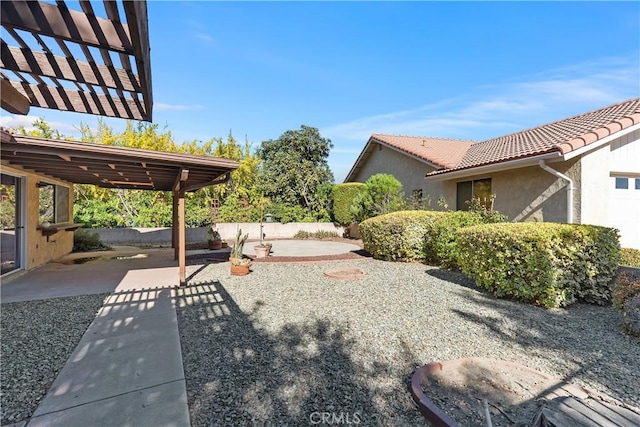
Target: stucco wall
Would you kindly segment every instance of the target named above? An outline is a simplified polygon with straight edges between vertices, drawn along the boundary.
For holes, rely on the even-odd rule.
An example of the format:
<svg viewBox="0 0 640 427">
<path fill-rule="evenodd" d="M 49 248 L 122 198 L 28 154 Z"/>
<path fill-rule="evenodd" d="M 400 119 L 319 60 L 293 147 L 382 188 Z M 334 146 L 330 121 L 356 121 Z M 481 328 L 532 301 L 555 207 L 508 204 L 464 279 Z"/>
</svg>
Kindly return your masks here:
<svg viewBox="0 0 640 427">
<path fill-rule="evenodd" d="M 566 222 L 567 216 L 567 186 L 566 182 L 547 172 L 538 166 L 531 166 L 511 170 L 467 176 L 463 178 L 447 181 L 448 186 L 442 187 L 448 189 L 447 194 L 452 194 L 448 200 L 450 209 L 455 209 L 457 183 L 465 181 L 492 178 L 492 192 L 496 197 L 494 204 L 494 209 L 507 216 L 512 221 L 531 221 Z M 572 178 L 576 187 L 574 194 L 574 221 L 578 222 L 580 218 L 579 208 L 580 204 L 580 163 L 577 159 L 568 162 L 554 163 L 549 163 L 549 166 Z"/>
<path fill-rule="evenodd" d="M 585 224 L 601 225 L 605 226 L 609 225 L 609 213 L 610 179 L 610 147 L 607 145 L 581 156 L 581 222 Z"/>
<path fill-rule="evenodd" d="M 416 159 L 385 146 L 375 144 L 374 150 L 356 176 L 353 182 L 364 182 L 374 174 L 383 173 L 391 174 L 402 183 L 405 197 L 410 197 L 414 190 L 422 190 L 423 197 L 429 196 L 431 200 L 430 207 L 435 210 L 440 209 L 437 203 L 438 198 L 443 197 L 446 199 L 450 207 L 455 203 L 455 186 L 447 182 L 427 182 L 424 177 L 428 173 L 436 169 Z"/>
<path fill-rule="evenodd" d="M 21 268 L 31 269 L 67 254 L 73 249 L 73 231 L 60 231 L 50 236 L 48 240 L 37 227 L 39 219 L 39 190 L 37 184 L 41 181 L 53 184 L 66 186 L 70 188 L 69 195 L 69 218 L 73 219 L 73 187 L 71 184 L 48 177 L 42 177 L 38 175 L 2 165 L 3 172 L 18 176 L 25 177 L 26 199 L 26 208 L 24 228 L 25 236 L 25 248 L 26 254 L 25 265 Z"/>
<path fill-rule="evenodd" d="M 636 130 L 611 142 L 610 147 L 611 154 L 610 159 L 610 168 L 613 173 L 631 173 L 640 175 L 640 130 Z"/>
<path fill-rule="evenodd" d="M 103 242 L 110 245 L 133 244 L 131 245 L 146 244 L 166 245 L 171 243 L 171 228 L 162 227 L 163 228 L 102 228 L 90 229 L 90 231 L 99 234 Z M 291 238 L 299 231 L 315 232 L 322 231 L 334 232 L 341 236 L 345 230 L 330 223 L 263 223 L 262 231 L 266 240 L 281 238 Z M 259 239 L 260 233 L 260 223 L 218 223 L 217 228 L 223 239 L 234 242 L 239 227 L 243 234 L 249 234 L 249 239 Z M 186 243 L 204 242 L 209 227 L 186 228 Z"/>
</svg>

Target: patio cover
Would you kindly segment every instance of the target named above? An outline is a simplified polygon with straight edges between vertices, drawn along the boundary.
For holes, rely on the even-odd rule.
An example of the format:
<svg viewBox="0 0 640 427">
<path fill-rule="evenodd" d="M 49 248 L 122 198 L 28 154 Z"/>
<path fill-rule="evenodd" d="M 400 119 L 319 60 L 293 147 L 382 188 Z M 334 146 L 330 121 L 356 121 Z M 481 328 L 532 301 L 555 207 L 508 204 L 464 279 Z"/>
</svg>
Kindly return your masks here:
<svg viewBox="0 0 640 427">
<path fill-rule="evenodd" d="M 170 191 L 173 193 L 173 232 L 176 256 L 179 260 L 180 284 L 185 285 L 186 246 L 185 237 L 185 213 L 184 198 L 185 192 L 195 191 L 203 187 L 227 182 L 231 172 L 240 166 L 237 162 L 225 159 L 176 153 L 172 153 L 87 143 L 45 139 L 14 135 L 3 129 L 0 132 L 0 157 L 2 164 L 73 183 L 90 184 L 108 188 L 115 188 Z"/>
<path fill-rule="evenodd" d="M 2 25 L 0 75 L 2 108 L 14 114 L 27 114 L 30 106 L 146 121 L 152 121 L 152 99 L 149 38 L 146 1 L 107 1 L 102 2 L 78 1 L 82 11 L 70 9 L 63 0 L 59 0 L 55 3 L 31 1 L 0 1 L 0 17 Z"/>
</svg>

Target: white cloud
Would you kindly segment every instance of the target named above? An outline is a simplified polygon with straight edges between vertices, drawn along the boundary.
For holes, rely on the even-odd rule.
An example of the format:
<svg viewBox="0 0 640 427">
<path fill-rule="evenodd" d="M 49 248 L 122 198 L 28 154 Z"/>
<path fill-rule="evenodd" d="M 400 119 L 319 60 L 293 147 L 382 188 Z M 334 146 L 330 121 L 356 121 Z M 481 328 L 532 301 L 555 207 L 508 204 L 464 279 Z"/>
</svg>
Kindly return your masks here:
<svg viewBox="0 0 640 427">
<path fill-rule="evenodd" d="M 208 34 L 201 32 L 196 32 L 194 34 L 196 38 L 202 40 L 206 42 L 213 42 L 214 40 L 214 38 Z"/>
<path fill-rule="evenodd" d="M 466 94 L 408 110 L 386 113 L 358 119 L 322 129 L 322 134 L 334 140 L 349 140 L 364 143 L 372 133 L 381 133 L 473 139 L 483 140 L 536 126 L 639 96 L 638 83 L 640 79 L 638 57 L 626 58 L 607 58 L 548 71 L 543 74 L 521 77 L 518 81 L 500 84 L 486 85 Z"/>
<path fill-rule="evenodd" d="M 24 115 L 2 115 L 0 118 L 0 126 L 7 128 L 15 128 L 23 126 L 28 130 L 32 130 L 35 129 L 32 123 L 42 117 L 38 116 Z M 77 127 L 69 123 L 53 121 L 51 121 L 44 119 L 50 127 L 59 131 L 65 135 L 73 135 L 78 133 Z"/>
<path fill-rule="evenodd" d="M 190 105 L 181 105 L 162 103 L 154 103 L 154 109 L 159 110 L 197 110 L 202 109 L 205 107 L 203 106 L 198 104 Z"/>
</svg>

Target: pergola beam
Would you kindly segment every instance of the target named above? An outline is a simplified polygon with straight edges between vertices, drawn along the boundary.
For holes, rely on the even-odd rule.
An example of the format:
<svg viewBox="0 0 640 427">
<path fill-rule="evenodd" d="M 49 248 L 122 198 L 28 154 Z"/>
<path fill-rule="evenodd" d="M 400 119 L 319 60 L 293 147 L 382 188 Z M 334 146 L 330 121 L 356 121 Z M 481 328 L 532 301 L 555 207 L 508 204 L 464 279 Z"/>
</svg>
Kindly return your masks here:
<svg viewBox="0 0 640 427">
<path fill-rule="evenodd" d="M 15 0 L 15 1 L 1 1 L 1 25 L 26 31 L 99 48 L 105 48 L 118 52 L 122 52 L 132 55 L 134 51 L 129 34 L 128 28 L 120 23 L 69 9 L 65 6 L 59 6 L 42 2 Z"/>
<path fill-rule="evenodd" d="M 117 83 L 113 77 L 109 68 L 104 65 L 95 65 L 97 74 L 88 62 L 78 60 L 74 61 L 77 67 L 74 71 L 66 57 L 34 51 L 28 49 L 8 46 L 3 40 L 2 47 L 0 65 L 7 70 L 15 71 L 82 83 L 133 92 L 140 91 L 140 86 L 136 75 L 132 81 L 128 72 L 119 68 L 115 70 L 118 77 Z"/>
<path fill-rule="evenodd" d="M 36 85 L 23 82 L 11 81 L 10 83 L 14 89 L 26 95 L 32 105 L 44 108 L 54 109 L 64 111 L 70 111 L 110 117 L 128 118 L 134 120 L 145 120 L 144 113 L 139 108 L 134 99 L 126 99 L 126 106 L 121 99 L 95 93 L 67 89 L 62 87 L 54 87 L 40 84 Z"/>
<path fill-rule="evenodd" d="M 139 77 L 142 88 L 142 93 L 147 95 L 143 97 L 145 112 L 146 110 L 151 118 L 153 100 L 152 83 L 150 63 L 150 50 L 148 28 L 148 20 L 146 3 L 135 1 L 123 2 L 126 18 L 132 35 L 137 42 L 133 44 L 137 69 L 139 73 Z"/>
<path fill-rule="evenodd" d="M 29 112 L 30 106 L 29 98 L 24 95 L 13 86 L 10 81 L 4 78 L 0 78 L 1 83 L 0 88 L 1 108 L 11 113 L 25 115 Z"/>
<path fill-rule="evenodd" d="M 227 172 L 221 180 L 219 177 L 213 180 L 206 182 L 202 182 L 190 185 L 185 187 L 184 190 L 185 191 L 189 192 L 198 190 L 205 187 L 214 185 L 221 184 L 228 182 L 231 176 L 230 172 Z"/>
</svg>

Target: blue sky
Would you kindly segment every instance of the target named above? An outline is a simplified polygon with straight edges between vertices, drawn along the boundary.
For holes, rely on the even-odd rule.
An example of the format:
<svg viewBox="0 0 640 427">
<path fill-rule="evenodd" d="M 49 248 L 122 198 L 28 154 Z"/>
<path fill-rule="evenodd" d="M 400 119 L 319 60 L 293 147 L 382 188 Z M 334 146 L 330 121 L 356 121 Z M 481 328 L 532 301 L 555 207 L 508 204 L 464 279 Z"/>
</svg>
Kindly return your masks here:
<svg viewBox="0 0 640 427">
<path fill-rule="evenodd" d="M 169 128 L 178 142 L 224 137 L 231 131 L 238 140 L 248 139 L 257 147 L 262 140 L 275 139 L 287 129 L 298 129 L 302 124 L 319 128 L 322 135 L 331 139 L 334 145 L 329 161 L 337 183 L 343 180 L 372 132 L 481 140 L 514 132 L 640 96 L 640 2 L 192 2 L 149 1 L 148 6 L 154 100 L 154 122 Z M 29 116 L 42 117 L 68 135 L 81 121 L 94 126 L 96 117 L 34 108 Z M 2 125 L 11 126 L 30 120 L 2 112 Z M 123 128 L 125 121 L 111 118 L 106 122 L 117 129 Z"/>
</svg>

